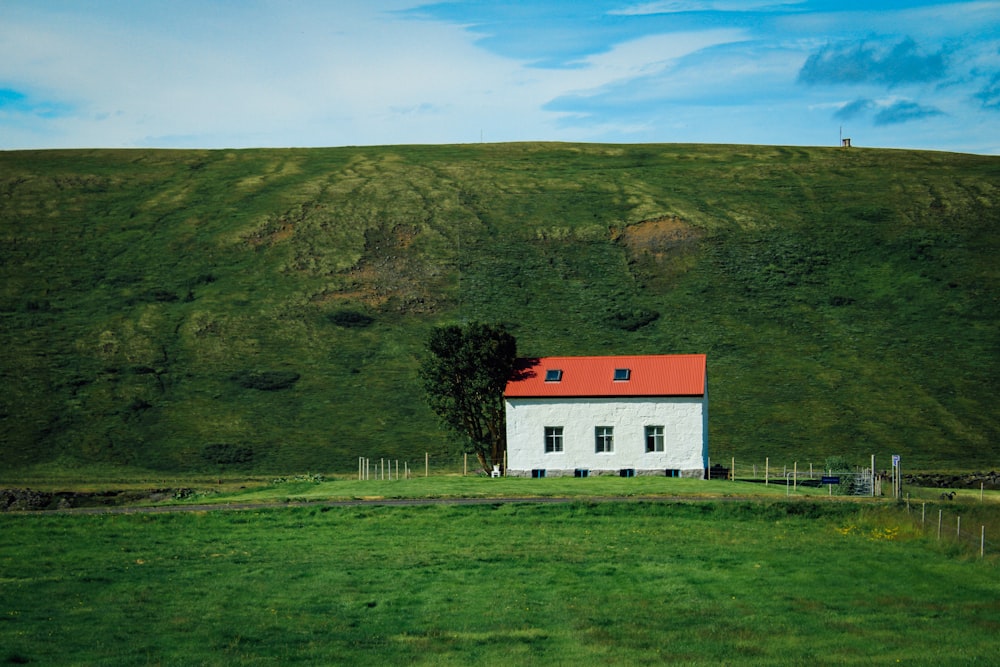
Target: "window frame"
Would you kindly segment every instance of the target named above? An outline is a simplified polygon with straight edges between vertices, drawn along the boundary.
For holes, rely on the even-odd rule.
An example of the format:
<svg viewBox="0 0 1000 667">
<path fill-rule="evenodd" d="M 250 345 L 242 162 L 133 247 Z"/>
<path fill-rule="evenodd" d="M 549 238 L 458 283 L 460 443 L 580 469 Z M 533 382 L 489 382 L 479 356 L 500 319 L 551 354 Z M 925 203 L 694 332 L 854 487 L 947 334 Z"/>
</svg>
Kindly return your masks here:
<svg viewBox="0 0 1000 667">
<path fill-rule="evenodd" d="M 614 454 L 614 426 L 595 426 L 595 454 Z"/>
<path fill-rule="evenodd" d="M 645 425 L 644 430 L 645 453 L 661 453 L 665 451 L 665 425 Z"/>
<path fill-rule="evenodd" d="M 544 454 L 556 454 L 563 453 L 564 449 L 564 426 L 544 426 Z"/>
</svg>

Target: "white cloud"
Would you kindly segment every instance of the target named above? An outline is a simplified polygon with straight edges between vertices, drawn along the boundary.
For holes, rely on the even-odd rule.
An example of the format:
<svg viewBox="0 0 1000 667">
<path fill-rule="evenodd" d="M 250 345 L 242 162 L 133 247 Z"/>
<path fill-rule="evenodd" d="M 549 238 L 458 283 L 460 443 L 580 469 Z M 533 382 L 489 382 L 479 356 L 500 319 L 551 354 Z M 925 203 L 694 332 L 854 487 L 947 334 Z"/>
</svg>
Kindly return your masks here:
<svg viewBox="0 0 1000 667">
<path fill-rule="evenodd" d="M 102 145 L 134 145 L 159 141 L 203 144 L 213 138 L 291 136 L 295 143 L 378 143 L 386 126 L 402 116 L 413 122 L 411 140 L 472 139 L 480 133 L 454 127 L 454 121 L 439 119 L 440 129 L 434 129 L 435 109 L 450 109 L 460 117 L 474 115 L 476 107 L 507 107 L 507 112 L 521 112 L 516 99 L 494 91 L 517 86 L 517 64 L 475 49 L 472 38 L 457 27 L 387 18 L 383 11 L 329 12 L 321 16 L 283 11 L 263 18 L 239 12 L 223 32 L 213 32 L 212 25 L 163 31 L 160 25 L 103 17 L 49 15 L 4 24 L 0 31 L 0 84 L 14 80 L 75 104 L 76 117 L 48 125 L 56 142 L 72 133 L 83 145 L 105 135 Z M 405 124 L 383 133 L 405 141 Z M 399 109 L 422 109 L 423 114 L 399 114 Z M 38 142 L 36 134 L 24 138 L 30 143 Z"/>
<path fill-rule="evenodd" d="M 760 0 L 756 2 L 740 0 L 661 0 L 634 5 L 621 9 L 609 11 L 610 15 L 639 16 L 692 12 L 747 12 L 765 10 L 772 10 L 778 7 L 789 7 L 801 4 L 806 0 L 789 0 L 785 2 L 778 0 Z"/>
<path fill-rule="evenodd" d="M 917 104 L 948 114 L 919 121 L 941 129 L 947 118 L 987 137 L 997 112 L 982 111 L 984 91 L 996 90 L 1000 2 L 986 1 L 893 11 L 810 14 L 798 3 L 722 0 L 637 3 L 610 16 L 583 4 L 569 16 L 544 0 L 528 27 L 515 6 L 491 5 L 493 42 L 468 29 L 482 10 L 472 3 L 437 21 L 398 11 L 422 4 L 412 0 L 379 0 L 375 2 L 247 0 L 205 3 L 201 0 L 155 0 L 85 3 L 48 0 L 0 0 L 0 87 L 23 95 L 23 101 L 0 107 L 0 148 L 155 145 L 204 147 L 464 142 L 526 140 L 675 140 L 680 127 L 703 140 L 754 142 L 750 128 L 776 124 L 798 131 L 807 144 L 817 123 L 829 123 L 844 99 L 881 99 L 885 89 L 834 90 L 793 85 L 805 58 L 827 44 L 888 34 L 891 44 L 908 35 L 930 53 L 946 49 L 955 79 L 899 91 Z M 549 60 L 570 66 L 539 68 L 539 50 L 522 47 L 545 35 L 567 39 Z M 681 25 L 669 12 L 706 12 L 709 22 L 688 14 Z M 763 12 L 751 23 L 733 15 L 738 10 Z M 885 126 L 884 136 L 901 136 L 899 126 Z M 605 33 L 602 20 L 620 28 Z M 987 115 L 970 117 L 970 106 Z M 902 123 L 911 134 L 919 123 Z"/>
</svg>

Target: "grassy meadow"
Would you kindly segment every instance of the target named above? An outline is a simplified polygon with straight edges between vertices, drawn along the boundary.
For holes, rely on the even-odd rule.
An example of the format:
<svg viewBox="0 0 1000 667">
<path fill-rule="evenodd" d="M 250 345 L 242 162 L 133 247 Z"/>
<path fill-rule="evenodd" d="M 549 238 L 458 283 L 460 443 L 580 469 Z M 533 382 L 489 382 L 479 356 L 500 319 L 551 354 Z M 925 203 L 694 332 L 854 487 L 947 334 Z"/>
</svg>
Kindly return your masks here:
<svg viewBox="0 0 1000 667">
<path fill-rule="evenodd" d="M 751 146 L 536 144 L 219 151 L 0 151 L 0 458 L 5 478 L 32 478 L 53 470 L 126 470 L 141 475 L 260 475 L 352 470 L 359 455 L 422 462 L 424 454 L 455 460 L 457 444 L 425 406 L 415 371 L 431 327 L 473 319 L 507 323 L 525 355 L 706 353 L 710 368 L 710 456 L 778 465 L 842 455 L 860 464 L 901 453 L 908 470 L 969 470 L 996 467 L 1000 458 L 998 283 L 1000 158 L 932 152 Z"/>
<path fill-rule="evenodd" d="M 997 655 L 1000 614 L 996 551 L 981 560 L 970 548 L 920 532 L 902 506 L 800 501 L 594 502 L 416 506 L 309 507 L 159 514 L 0 514 L 0 660 L 12 664 L 107 665 L 350 665 L 787 664 L 991 664 Z M 997 520 L 995 506 L 961 504 L 969 521 Z"/>
</svg>

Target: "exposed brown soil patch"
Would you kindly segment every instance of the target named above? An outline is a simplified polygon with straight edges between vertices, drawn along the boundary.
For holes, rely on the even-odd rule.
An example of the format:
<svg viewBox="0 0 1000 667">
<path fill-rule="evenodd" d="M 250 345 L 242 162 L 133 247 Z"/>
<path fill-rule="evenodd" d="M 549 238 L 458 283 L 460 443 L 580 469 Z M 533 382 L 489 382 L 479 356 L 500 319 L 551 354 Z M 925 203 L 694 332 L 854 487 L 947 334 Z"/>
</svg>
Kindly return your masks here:
<svg viewBox="0 0 1000 667">
<path fill-rule="evenodd" d="M 627 227 L 618 235 L 617 240 L 624 245 L 633 259 L 648 257 L 660 263 L 672 255 L 689 248 L 702 238 L 702 232 L 674 215 L 638 222 Z"/>
<path fill-rule="evenodd" d="M 425 313 L 434 311 L 438 304 L 442 271 L 427 261 L 413 246 L 420 230 L 410 225 L 398 225 L 389 229 L 381 228 L 368 230 L 365 235 L 365 250 L 362 257 L 355 266 L 343 273 L 345 286 L 339 290 L 327 291 L 314 298 L 317 303 L 342 302 L 360 302 L 373 309 L 387 309 L 411 313 Z"/>
<path fill-rule="evenodd" d="M 665 216 L 640 222 L 626 227 L 615 236 L 615 240 L 626 248 L 633 274 L 651 287 L 662 287 L 668 285 L 672 280 L 686 271 L 692 264 L 703 235 L 703 231 L 674 216 Z"/>
</svg>

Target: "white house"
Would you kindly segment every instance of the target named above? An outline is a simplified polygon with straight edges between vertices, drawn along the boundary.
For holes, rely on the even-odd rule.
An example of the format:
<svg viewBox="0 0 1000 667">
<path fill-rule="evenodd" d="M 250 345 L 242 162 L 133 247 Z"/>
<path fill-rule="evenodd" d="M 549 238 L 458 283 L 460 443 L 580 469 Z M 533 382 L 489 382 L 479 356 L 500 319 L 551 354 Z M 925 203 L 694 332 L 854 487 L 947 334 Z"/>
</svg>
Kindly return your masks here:
<svg viewBox="0 0 1000 667">
<path fill-rule="evenodd" d="M 508 476 L 658 475 L 703 478 L 708 462 L 708 397 L 706 355 L 650 355 L 642 356 L 557 357 L 523 360 L 505 389 Z"/>
</svg>

